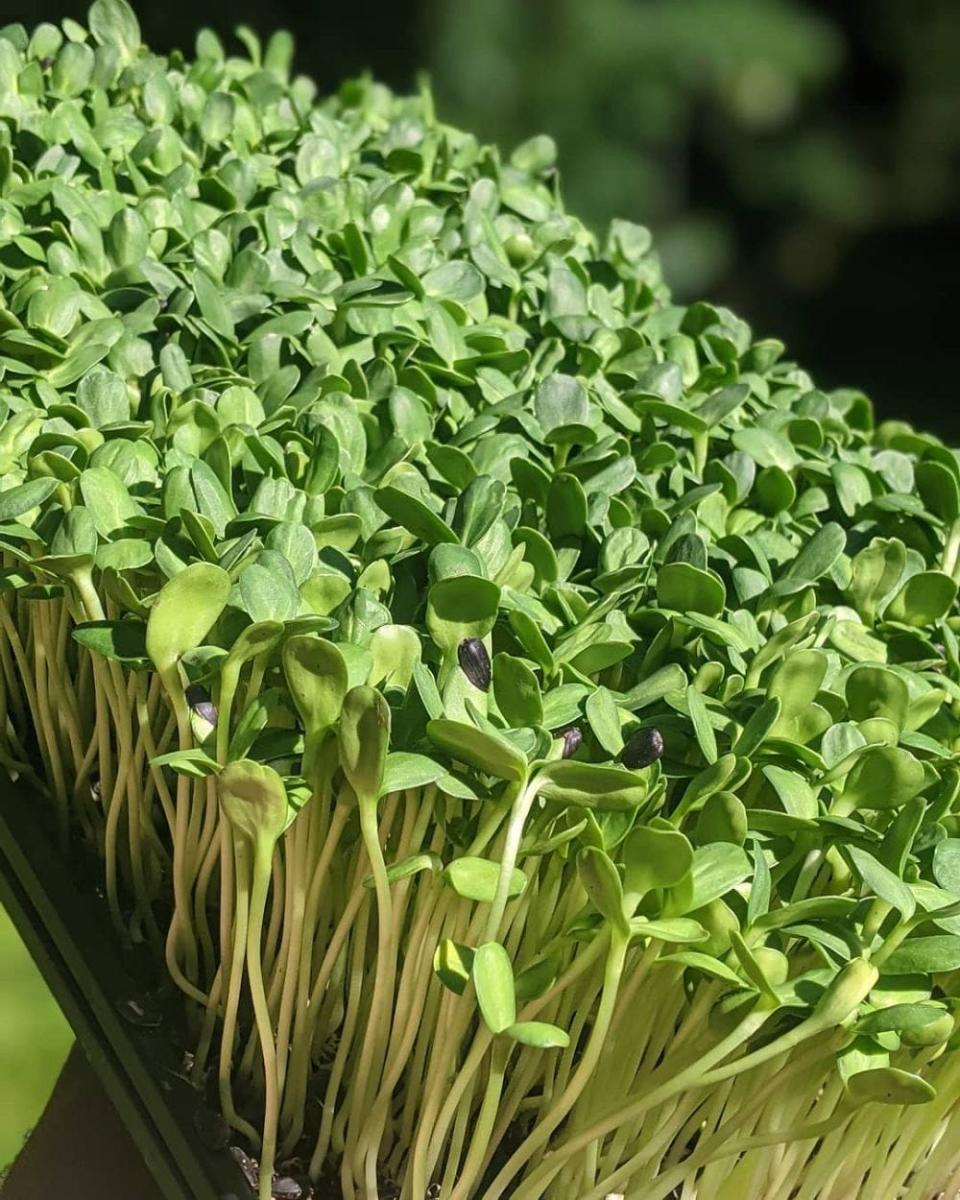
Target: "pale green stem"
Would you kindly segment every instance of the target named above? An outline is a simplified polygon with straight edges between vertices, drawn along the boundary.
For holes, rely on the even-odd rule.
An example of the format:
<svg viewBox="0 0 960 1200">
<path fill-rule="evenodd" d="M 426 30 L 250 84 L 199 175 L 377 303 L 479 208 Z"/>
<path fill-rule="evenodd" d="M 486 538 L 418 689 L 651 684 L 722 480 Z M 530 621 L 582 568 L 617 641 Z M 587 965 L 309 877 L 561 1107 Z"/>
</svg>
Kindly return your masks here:
<svg viewBox="0 0 960 1200">
<path fill-rule="evenodd" d="M 492 941 L 497 939 L 509 898 L 512 878 L 527 817 L 536 798 L 540 782 L 538 778 L 528 785 L 525 780 L 510 787 L 517 797 L 508 822 L 506 838 L 502 854 L 496 892 L 490 907 L 484 935 L 484 941 Z"/>
<path fill-rule="evenodd" d="M 190 918 L 190 886 L 191 864 L 187 846 L 190 816 L 191 780 L 183 775 L 178 775 L 177 782 L 173 847 L 173 870 L 174 910 L 165 944 L 165 957 L 168 967 L 175 979 L 179 976 L 188 983 L 186 994 L 204 1006 L 209 999 L 195 985 L 198 964 L 196 942 Z M 165 681 L 176 715 L 180 750 L 188 749 L 192 744 L 192 735 L 187 707 L 177 679 Z M 186 964 L 186 972 L 180 972 L 178 954 L 182 949 Z"/>
<path fill-rule="evenodd" d="M 323 991 L 336 960 L 328 949 L 312 989 L 310 979 L 313 933 L 324 888 L 329 885 L 330 866 L 351 811 L 346 804 L 337 803 L 322 851 L 315 868 L 307 903 L 305 922 L 305 936 L 301 938 L 296 1011 L 283 1109 L 283 1121 L 290 1128 L 284 1143 L 284 1152 L 291 1152 L 302 1134 L 304 1118 L 304 1109 L 310 1061 L 310 1051 L 315 1027 L 314 1020 Z M 330 947 L 341 947 L 364 894 L 361 889 L 355 892 L 331 940 Z"/>
<path fill-rule="evenodd" d="M 618 991 L 630 939 L 611 929 L 611 938 L 604 971 L 604 980 L 600 1003 L 590 1036 L 576 1071 L 562 1094 L 506 1163 L 487 1190 L 486 1200 L 498 1200 L 510 1182 L 535 1153 L 548 1142 L 551 1135 L 571 1110 L 596 1069 L 615 1008 Z"/>
<path fill-rule="evenodd" d="M 598 1118 L 590 1127 L 553 1149 L 544 1159 L 542 1163 L 517 1189 L 511 1200 L 539 1200 L 553 1177 L 571 1156 L 585 1149 L 595 1140 L 604 1138 L 625 1122 L 634 1121 L 647 1111 L 688 1087 L 698 1086 L 710 1068 L 730 1055 L 759 1030 L 771 1015 L 772 1010 L 759 1005 L 728 1035 L 687 1068 L 678 1072 L 664 1068 L 658 1073 L 670 1075 L 663 1083 L 650 1087 L 654 1077 L 647 1082 L 641 1093 L 624 1097 L 610 1115 Z"/>
<path fill-rule="evenodd" d="M 353 1037 L 359 1018 L 365 973 L 364 964 L 370 907 L 362 905 L 353 942 L 347 992 L 347 1012 L 342 1026 L 340 1040 L 324 1098 L 321 1124 L 309 1169 L 310 1178 L 317 1181 L 323 1168 L 329 1149 L 336 1109 L 336 1101 Z"/>
<path fill-rule="evenodd" d="M 249 919 L 252 860 L 250 850 L 243 839 L 235 837 L 231 846 L 235 860 L 235 882 L 236 890 L 233 952 L 230 966 L 219 1057 L 218 1080 L 220 1106 L 227 1123 L 248 1138 L 253 1145 L 259 1145 L 260 1135 L 252 1126 L 238 1115 L 234 1103 L 232 1085 L 232 1060 L 237 1028 L 239 1005 L 243 979 L 243 966 Z"/>
<path fill-rule="evenodd" d="M 450 1194 L 450 1200 L 467 1200 L 482 1168 L 495 1123 L 508 1060 L 512 1046 L 507 1038 L 502 1037 L 495 1041 L 487 1083 L 479 1113 L 476 1120 L 468 1154 L 460 1173 L 458 1183 Z"/>
<path fill-rule="evenodd" d="M 377 802 L 375 797 L 358 797 L 361 831 L 372 871 L 377 899 L 378 919 L 378 948 L 372 998 L 356 1076 L 351 1095 L 352 1100 L 350 1125 L 365 1119 L 370 1101 L 369 1091 L 382 1069 L 386 1036 L 383 1027 L 389 1023 L 388 1007 L 393 1000 L 396 966 L 396 952 L 393 936 L 393 910 L 389 879 L 382 851 L 377 816 Z M 350 1154 L 345 1154 L 341 1167 L 341 1179 L 345 1195 L 351 1195 L 353 1186 L 353 1165 Z M 369 1200 L 377 1200 L 376 1183 Z"/>
<path fill-rule="evenodd" d="M 273 842 L 260 838 L 253 849 L 253 871 L 250 898 L 250 914 L 247 932 L 247 972 L 256 1025 L 259 1033 L 264 1071 L 264 1090 L 265 1110 L 259 1167 L 260 1173 L 259 1200 L 272 1200 L 272 1179 L 275 1160 L 280 1103 L 274 1035 L 262 972 L 261 947 L 263 921 L 272 874 Z"/>
</svg>

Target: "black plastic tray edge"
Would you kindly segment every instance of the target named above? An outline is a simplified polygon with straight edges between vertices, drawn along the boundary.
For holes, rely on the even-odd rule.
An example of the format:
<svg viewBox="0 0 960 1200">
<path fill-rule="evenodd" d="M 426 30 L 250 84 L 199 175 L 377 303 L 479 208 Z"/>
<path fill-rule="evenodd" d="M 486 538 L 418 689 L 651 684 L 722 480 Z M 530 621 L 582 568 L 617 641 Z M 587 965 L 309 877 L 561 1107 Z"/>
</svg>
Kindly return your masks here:
<svg viewBox="0 0 960 1200">
<path fill-rule="evenodd" d="M 121 1018 L 117 1005 L 136 991 L 113 949 L 115 935 L 95 899 L 77 894 L 61 859 L 29 810 L 38 801 L 31 793 L 0 774 L 0 898 L 65 1015 L 101 1083 L 116 1108 L 166 1200 L 249 1200 L 253 1193 L 229 1152 L 213 1152 L 199 1142 L 192 1120 L 200 1102 L 189 1084 L 162 1062 L 156 1031 L 138 1029 Z"/>
</svg>

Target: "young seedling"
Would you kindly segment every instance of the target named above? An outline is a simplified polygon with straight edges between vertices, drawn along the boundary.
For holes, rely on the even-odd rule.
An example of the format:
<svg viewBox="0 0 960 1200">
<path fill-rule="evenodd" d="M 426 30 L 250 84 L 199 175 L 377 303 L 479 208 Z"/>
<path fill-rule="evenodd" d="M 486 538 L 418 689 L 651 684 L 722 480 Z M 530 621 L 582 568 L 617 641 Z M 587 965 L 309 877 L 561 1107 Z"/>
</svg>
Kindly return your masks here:
<svg viewBox="0 0 960 1200">
<path fill-rule="evenodd" d="M 367 1024 L 360 1054 L 359 1069 L 351 1088 L 355 1128 L 361 1123 L 370 1098 L 370 1089 L 381 1068 L 385 1051 L 385 1015 L 393 999 L 396 968 L 396 957 L 391 890 L 379 834 L 378 808 L 390 734 L 390 710 L 382 693 L 363 684 L 351 689 L 343 699 L 338 732 L 341 771 L 354 794 L 359 811 L 360 829 L 375 884 L 378 915 L 377 965 Z M 360 1166 L 352 1162 L 350 1152 L 352 1130 L 348 1124 L 347 1147 L 341 1169 L 341 1180 L 346 1193 L 353 1189 L 353 1171 Z M 375 1157 L 369 1156 L 363 1165 L 363 1185 L 372 1196 L 377 1192 L 377 1165 Z"/>
<path fill-rule="evenodd" d="M 308 1004 L 310 987 L 309 968 L 319 906 L 351 809 L 347 796 L 339 795 L 328 824 L 328 814 L 333 776 L 339 760 L 335 729 L 348 688 L 348 671 L 342 655 L 334 644 L 310 635 L 294 635 L 283 646 L 283 668 L 289 690 L 306 732 L 302 768 L 312 790 L 312 801 L 305 818 L 295 823 L 296 840 L 292 849 L 295 867 L 294 920 L 279 1016 L 277 1041 L 281 1065 L 287 1062 L 291 1018 L 296 1005 L 296 1021 L 289 1064 L 288 1121 L 299 1132 L 308 1078 L 311 1023 Z"/>
<path fill-rule="evenodd" d="M 223 611 L 228 597 L 230 582 L 226 572 L 212 564 L 196 563 L 186 567 L 160 590 L 150 611 L 145 634 L 146 651 L 166 690 L 176 719 L 179 748 L 182 753 L 193 747 L 192 730 L 181 665 L 184 654 L 200 645 Z M 174 910 L 166 945 L 167 964 L 176 979 L 180 975 L 177 955 L 181 948 L 185 958 L 187 981 L 195 980 L 197 970 L 196 940 L 190 915 L 189 894 L 191 874 L 195 866 L 189 841 L 191 787 L 189 777 L 181 772 L 177 779 L 176 812 L 173 851 Z M 189 992 L 202 1002 L 207 999 L 190 987 Z"/>
<path fill-rule="evenodd" d="M 263 1057 L 265 1112 L 259 1164 L 260 1177 L 259 1200 L 271 1200 L 280 1106 L 280 1095 L 273 1028 L 263 980 L 261 942 L 276 843 L 287 827 L 290 817 L 288 801 L 282 778 L 270 767 L 245 759 L 228 764 L 218 775 L 217 787 L 221 808 L 233 834 L 236 871 L 236 937 L 224 1021 L 224 1033 L 220 1069 L 221 1089 L 229 1070 L 244 960 Z"/>
</svg>

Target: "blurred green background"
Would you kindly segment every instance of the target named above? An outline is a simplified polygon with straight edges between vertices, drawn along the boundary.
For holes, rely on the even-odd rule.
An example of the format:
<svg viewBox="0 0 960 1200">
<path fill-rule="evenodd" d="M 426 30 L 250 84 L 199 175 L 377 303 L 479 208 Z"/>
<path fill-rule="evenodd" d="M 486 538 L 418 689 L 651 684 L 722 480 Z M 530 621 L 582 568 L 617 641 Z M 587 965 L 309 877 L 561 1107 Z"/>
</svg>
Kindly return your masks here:
<svg viewBox="0 0 960 1200">
<path fill-rule="evenodd" d="M 960 415 L 952 366 L 956 283 L 960 275 L 960 2 L 954 0 L 613 0 L 353 0 L 348 4 L 309 6 L 298 0 L 145 0 L 137 5 L 145 37 L 155 49 L 191 48 L 195 28 L 206 23 L 227 39 L 240 22 L 266 34 L 282 24 L 297 35 L 299 68 L 315 77 L 322 92 L 366 68 L 397 88 L 410 88 L 423 66 L 432 74 L 440 114 L 508 148 L 543 130 L 556 138 L 567 205 L 599 227 L 616 214 L 652 226 L 674 291 L 683 300 L 702 295 L 735 308 L 760 334 L 779 336 L 824 386 L 856 385 L 868 390 L 882 416 L 903 416 L 954 441 L 960 440 Z M 67 1033 L 6 924 L 0 926 L 0 1164 L 19 1146 L 65 1054 Z M 85 16 L 86 0 L 6 0 L 3 19 L 28 23 Z"/>
<path fill-rule="evenodd" d="M 11 1162 L 21 1147 L 25 1135 L 36 1122 L 42 1111 L 72 1040 L 69 1029 L 4 911 L 0 907 L 0 1170 Z"/>
<path fill-rule="evenodd" d="M 960 265 L 960 2 L 945 0 L 652 0 L 430 0 L 431 59 L 442 113 L 507 146 L 543 129 L 557 140 L 565 196 L 572 209 L 599 225 L 618 214 L 652 226 L 672 289 L 684 300 L 707 295 L 734 308 L 762 334 L 782 337 L 798 360 L 827 386 L 854 385 L 869 391 L 883 415 L 899 415 L 958 440 L 960 419 L 947 349 L 955 340 L 953 298 Z"/>
</svg>

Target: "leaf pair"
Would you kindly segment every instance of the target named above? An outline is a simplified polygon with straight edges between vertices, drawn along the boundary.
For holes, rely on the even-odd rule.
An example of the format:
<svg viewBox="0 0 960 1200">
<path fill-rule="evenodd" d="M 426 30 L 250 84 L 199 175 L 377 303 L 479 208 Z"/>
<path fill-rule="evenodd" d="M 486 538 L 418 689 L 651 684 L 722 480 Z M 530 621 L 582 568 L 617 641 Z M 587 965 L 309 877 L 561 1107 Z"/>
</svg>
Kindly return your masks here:
<svg viewBox="0 0 960 1200">
<path fill-rule="evenodd" d="M 509 957 L 503 946 L 496 942 L 487 942 L 478 947 L 473 955 L 471 973 L 481 1014 L 488 1029 L 495 1035 L 504 1034 L 524 1045 L 539 1048 L 566 1048 L 569 1044 L 569 1037 L 563 1030 L 552 1024 L 537 1021 L 517 1022 L 515 980 Z"/>
</svg>

